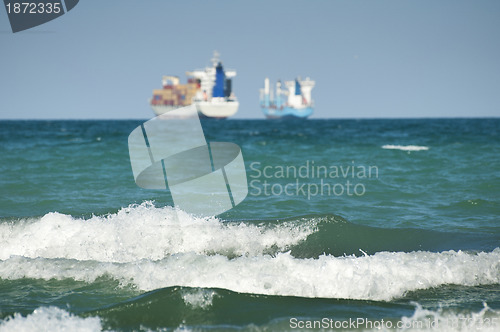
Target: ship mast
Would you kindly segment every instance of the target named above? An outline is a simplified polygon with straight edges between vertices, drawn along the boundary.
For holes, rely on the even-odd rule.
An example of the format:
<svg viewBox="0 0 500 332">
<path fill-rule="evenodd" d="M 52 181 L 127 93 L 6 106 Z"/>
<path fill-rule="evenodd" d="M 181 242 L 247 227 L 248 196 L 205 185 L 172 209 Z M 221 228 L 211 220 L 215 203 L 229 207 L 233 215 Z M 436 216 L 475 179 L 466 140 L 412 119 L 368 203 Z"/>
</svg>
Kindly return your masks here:
<svg viewBox="0 0 500 332">
<path fill-rule="evenodd" d="M 211 60 L 213 67 L 216 67 L 217 65 L 220 61 L 220 54 L 219 52 L 215 50 L 213 53 L 213 58 L 212 56 Z"/>
</svg>

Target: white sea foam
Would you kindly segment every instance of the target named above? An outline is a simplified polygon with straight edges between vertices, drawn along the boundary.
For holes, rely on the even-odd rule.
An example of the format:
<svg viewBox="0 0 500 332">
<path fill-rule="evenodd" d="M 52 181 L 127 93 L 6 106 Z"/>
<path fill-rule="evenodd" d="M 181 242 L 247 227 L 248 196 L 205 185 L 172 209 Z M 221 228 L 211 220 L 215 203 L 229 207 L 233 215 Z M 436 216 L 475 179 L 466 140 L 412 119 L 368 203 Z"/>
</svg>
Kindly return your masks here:
<svg viewBox="0 0 500 332">
<path fill-rule="evenodd" d="M 101 331 L 102 329 L 100 317 L 91 317 L 83 318 L 75 316 L 64 310 L 56 307 L 41 307 L 25 317 L 17 313 L 12 317 L 7 318 L 0 322 L 0 332 L 10 332 L 14 331 L 19 332 L 27 331 L 25 332 L 49 331 L 53 332 L 62 331 L 88 332 Z"/>
<path fill-rule="evenodd" d="M 205 309 L 209 308 L 212 305 L 214 297 L 218 295 L 214 290 L 206 289 L 198 289 L 187 289 L 183 291 L 182 297 L 185 304 L 192 306 L 190 307 Z"/>
<path fill-rule="evenodd" d="M 175 254 L 161 260 L 155 261 L 144 259 L 134 262 L 122 263 L 17 257 L 13 257 L 0 262 L 0 278 L 8 279 L 31 278 L 49 279 L 53 278 L 60 279 L 68 278 L 89 282 L 93 282 L 97 277 L 106 276 L 118 280 L 124 285 L 131 285 L 145 291 L 174 286 L 183 286 L 207 288 L 222 288 L 244 293 L 309 297 L 379 300 L 388 300 L 404 296 L 406 292 L 449 284 L 470 286 L 500 283 L 500 247 L 491 252 L 472 253 L 449 251 L 439 253 L 427 252 L 380 252 L 370 256 L 357 257 L 353 256 L 339 257 L 324 255 L 316 259 L 303 259 L 295 258 L 288 253 L 280 253 L 276 255 L 243 256 L 233 259 L 220 255 L 205 255 L 193 253 Z"/>
<path fill-rule="evenodd" d="M 404 146 L 402 145 L 383 145 L 382 148 L 385 149 L 393 149 L 405 151 L 420 151 L 429 150 L 429 147 L 425 146 L 409 145 Z"/>
<path fill-rule="evenodd" d="M 157 260 L 174 253 L 193 252 L 207 254 L 219 254 L 232 256 L 261 254 L 272 248 L 283 250 L 303 240 L 315 230 L 314 222 L 284 223 L 273 226 L 262 226 L 245 223 L 225 223 L 216 218 L 196 218 L 181 211 L 174 211 L 171 207 L 157 208 L 150 203 L 144 203 L 140 205 L 123 208 L 119 212 L 105 216 L 95 216 L 87 220 L 81 219 L 58 213 L 49 213 L 41 218 L 0 224 L 0 259 L 5 260 L 12 256 L 20 256 L 34 258 L 61 258 L 81 260 L 94 260 L 102 262 L 128 262 L 142 259 Z"/>
</svg>

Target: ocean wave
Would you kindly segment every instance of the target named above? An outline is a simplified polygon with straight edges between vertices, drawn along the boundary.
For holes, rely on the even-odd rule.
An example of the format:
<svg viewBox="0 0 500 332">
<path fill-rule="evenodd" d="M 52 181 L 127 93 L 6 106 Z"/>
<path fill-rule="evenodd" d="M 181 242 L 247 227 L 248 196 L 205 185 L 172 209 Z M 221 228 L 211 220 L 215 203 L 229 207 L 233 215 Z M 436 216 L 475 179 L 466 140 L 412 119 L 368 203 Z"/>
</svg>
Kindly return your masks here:
<svg viewBox="0 0 500 332">
<path fill-rule="evenodd" d="M 318 319 L 316 315 L 310 318 L 308 314 L 304 314 L 304 307 L 319 306 L 299 299 L 274 297 L 251 297 L 247 295 L 206 289 L 184 289 L 174 288 L 162 290 L 164 294 L 151 294 L 144 299 L 138 299 L 131 304 L 124 303 L 88 314 L 84 317 L 78 316 L 58 307 L 40 307 L 26 316 L 17 313 L 0 321 L 0 332 L 15 331 L 79 331 L 86 332 L 120 330 L 162 331 L 174 329 L 180 331 L 228 330 L 251 331 L 294 331 L 297 324 L 316 326 L 328 330 L 347 330 L 341 326 L 350 326 L 349 330 L 393 332 L 432 332 L 436 331 L 445 332 L 497 332 L 500 325 L 500 311 L 492 309 L 484 302 L 481 310 L 459 310 L 451 308 L 426 309 L 418 303 L 413 303 L 415 307 L 413 314 L 407 316 L 370 318 L 358 317 L 350 318 L 333 318 L 329 309 L 319 310 L 326 319 Z M 206 294 L 215 294 L 220 298 L 216 308 L 202 306 L 201 310 L 211 310 L 200 316 L 198 304 L 193 307 L 189 301 L 184 305 L 178 301 L 178 296 L 187 293 Z M 288 317 L 284 317 L 279 305 L 285 305 L 286 301 L 292 301 L 300 306 L 291 308 Z M 246 315 L 239 315 L 242 304 L 247 306 Z M 229 326 L 227 322 L 228 313 L 239 318 L 233 318 Z M 256 318 L 259 323 L 249 323 Z M 239 305 L 235 305 L 235 300 L 239 301 Z M 261 314 L 266 309 L 266 316 Z M 211 323 L 208 329 L 207 320 Z M 164 315 L 167 311 L 171 315 Z"/>
<path fill-rule="evenodd" d="M 353 223 L 334 215 L 319 215 L 309 218 L 316 223 L 317 230 L 309 235 L 305 240 L 291 246 L 291 254 L 298 258 L 316 258 L 323 254 L 328 254 L 338 256 L 349 255 L 353 254 L 358 256 L 362 255 L 361 250 L 369 254 L 374 254 L 381 251 L 402 252 L 424 251 L 439 252 L 450 250 L 490 251 L 496 248 L 500 242 L 500 234 L 493 232 L 487 233 L 476 230 L 449 231 L 417 228 L 409 228 L 397 227 L 393 228 L 381 227 L 375 227 L 361 224 Z"/>
<path fill-rule="evenodd" d="M 333 328 L 337 330 L 346 324 L 347 319 L 332 317 L 332 313 L 338 317 L 344 317 L 335 308 L 345 308 L 346 302 L 338 302 L 338 300 L 247 294 L 218 289 L 171 287 L 150 292 L 117 304 L 94 311 L 90 314 L 98 316 L 105 322 L 127 322 L 126 327 L 132 329 L 142 325 L 152 329 L 164 327 L 172 328 L 182 326 L 190 330 L 199 330 L 198 326 L 206 324 L 208 319 L 213 330 L 225 330 L 221 325 L 234 324 L 231 330 L 274 331 L 296 330 L 291 327 L 291 318 L 295 317 L 305 321 L 313 321 L 320 317 L 334 320 Z M 363 320 L 358 326 L 358 330 L 375 331 L 479 331 L 480 327 L 488 329 L 497 320 L 496 328 L 500 325 L 500 312 L 490 308 L 483 302 L 483 309 L 476 313 L 470 309 L 462 309 L 458 311 L 453 307 L 441 307 L 431 310 L 415 302 L 411 302 L 415 307 L 413 313 L 404 305 L 409 314 L 402 317 L 372 317 L 368 319 L 361 314 L 352 320 L 358 322 L 358 318 Z M 151 312 L 171 312 L 171 315 L 151 315 Z M 193 298 L 186 302 L 186 294 L 192 294 Z M 110 323 L 111 328 L 118 327 L 114 323 Z M 328 328 L 319 321 L 320 327 Z M 200 316 L 200 308 L 205 312 Z M 241 308 L 245 308 L 243 316 Z"/>
<path fill-rule="evenodd" d="M 352 223 L 338 216 L 331 214 L 303 216 L 280 220 L 260 220 L 224 221 L 217 218 L 198 218 L 170 207 L 157 208 L 150 201 L 139 205 L 128 206 L 115 213 L 103 216 L 94 216 L 89 219 L 78 218 L 56 212 L 47 214 L 42 217 L 0 223 L 0 259 L 5 260 L 12 256 L 35 258 L 60 258 L 77 260 L 121 263 L 132 262 L 143 259 L 150 260 L 160 260 L 172 254 L 192 252 L 207 255 L 221 255 L 231 258 L 242 256 L 256 256 L 291 251 L 292 256 L 298 258 L 316 258 L 323 254 L 339 256 L 348 255 L 361 255 L 361 250 L 369 254 L 384 251 L 408 252 L 421 250 L 437 252 L 448 250 L 463 250 L 492 251 L 500 239 L 498 235 L 473 232 L 454 233 L 410 228 L 380 228 Z"/>
<path fill-rule="evenodd" d="M 429 147 L 425 146 L 411 145 L 402 146 L 404 145 L 383 145 L 382 148 L 385 149 L 393 149 L 405 151 L 422 151 L 429 150 Z"/>
<path fill-rule="evenodd" d="M 27 332 L 48 331 L 59 332 L 67 331 L 88 332 L 101 331 L 102 329 L 101 321 L 99 317 L 91 317 L 83 318 L 72 314 L 62 309 L 55 307 L 40 307 L 30 314 L 26 316 L 17 313 L 12 316 L 0 321 L 0 332 L 9 332 L 13 331 L 20 332 L 26 331 Z"/>
<path fill-rule="evenodd" d="M 182 211 L 177 211 L 170 207 L 157 208 L 150 201 L 138 205 L 126 207 L 116 213 L 105 216 L 94 216 L 89 219 L 76 218 L 60 213 L 49 213 L 40 218 L 6 223 L 0 223 L 0 259 L 5 260 L 12 256 L 20 256 L 32 258 L 60 258 L 80 260 L 93 260 L 103 262 L 129 262 L 142 259 L 159 260 L 171 254 L 191 252 L 206 254 L 218 254 L 234 257 L 244 255 L 255 255 L 283 250 L 302 241 L 315 231 L 315 220 L 295 222 L 269 223 L 263 225 L 241 222 L 224 222 L 216 218 L 197 218 Z"/>
<path fill-rule="evenodd" d="M 166 287 L 179 286 L 207 288 L 221 288 L 243 293 L 321 298 L 331 298 L 387 301 L 404 296 L 407 292 L 437 287 L 450 284 L 468 286 L 500 284 L 500 247 L 490 252 L 470 253 L 459 251 L 449 251 L 438 253 L 421 251 L 408 253 L 400 252 L 381 252 L 360 257 L 352 256 L 337 257 L 329 255 L 323 255 L 318 258 L 295 258 L 288 252 L 274 255 L 244 256 L 231 259 L 221 255 L 205 255 L 193 253 L 175 254 L 157 261 L 143 259 L 138 261 L 126 263 L 115 263 L 58 259 L 15 257 L 0 261 L 0 278 L 13 280 L 22 278 L 45 279 L 73 279 L 77 281 L 93 282 L 100 277 L 110 277 L 118 281 L 123 285 L 131 285 L 139 290 L 148 291 Z"/>
</svg>

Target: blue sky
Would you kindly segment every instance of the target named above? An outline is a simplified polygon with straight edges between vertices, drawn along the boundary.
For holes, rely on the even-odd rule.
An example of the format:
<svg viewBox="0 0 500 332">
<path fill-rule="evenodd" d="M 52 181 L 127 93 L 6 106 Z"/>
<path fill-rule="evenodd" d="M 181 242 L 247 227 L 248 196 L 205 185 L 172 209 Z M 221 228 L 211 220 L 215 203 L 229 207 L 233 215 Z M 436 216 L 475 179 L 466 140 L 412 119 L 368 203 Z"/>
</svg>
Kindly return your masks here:
<svg viewBox="0 0 500 332">
<path fill-rule="evenodd" d="M 161 75 L 172 74 L 185 78 L 185 71 L 207 66 L 214 50 L 219 50 L 224 66 L 238 71 L 233 86 L 241 105 L 235 118 L 264 118 L 258 106 L 259 91 L 267 75 L 272 81 L 292 79 L 296 76 L 310 77 L 317 82 L 312 94 L 316 105 L 314 118 L 443 117 L 496 117 L 500 115 L 500 1 L 373 0 L 327 1 L 154 1 L 104 0 L 100 1 L 82 1 L 66 15 L 38 27 L 14 34 L 10 30 L 5 10 L 0 9 L 0 118 L 36 119 L 47 118 L 150 118 L 154 115 L 147 104 L 153 89 L 161 87 Z"/>
</svg>

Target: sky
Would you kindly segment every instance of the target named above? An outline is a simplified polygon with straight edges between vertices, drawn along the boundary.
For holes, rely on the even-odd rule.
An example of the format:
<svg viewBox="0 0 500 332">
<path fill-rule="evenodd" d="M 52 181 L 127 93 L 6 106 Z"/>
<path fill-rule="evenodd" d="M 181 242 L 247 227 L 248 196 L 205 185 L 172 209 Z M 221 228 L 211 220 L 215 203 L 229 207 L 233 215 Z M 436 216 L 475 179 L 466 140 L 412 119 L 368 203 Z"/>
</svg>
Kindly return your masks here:
<svg viewBox="0 0 500 332">
<path fill-rule="evenodd" d="M 226 1 L 112 0 L 88 1 L 82 0 L 73 10 L 50 22 L 22 32 L 12 33 L 5 10 L 0 7 L 0 119 L 147 119 L 155 116 L 147 103 L 154 89 L 160 88 L 162 75 L 178 75 L 184 83 L 186 71 L 202 68 L 209 64 L 214 50 L 219 52 L 225 68 L 237 70 L 237 75 L 233 80 L 233 90 L 241 103 L 235 118 L 264 118 L 259 106 L 259 91 L 266 76 L 272 80 L 293 80 L 296 76 L 309 77 L 317 82 L 312 94 L 315 104 L 314 118 L 409 118 L 432 117 L 500 117 L 500 1 L 425 0 L 301 1 L 296 0 L 250 1 Z"/>
</svg>

